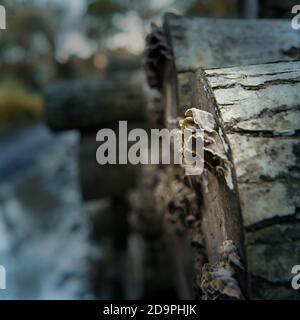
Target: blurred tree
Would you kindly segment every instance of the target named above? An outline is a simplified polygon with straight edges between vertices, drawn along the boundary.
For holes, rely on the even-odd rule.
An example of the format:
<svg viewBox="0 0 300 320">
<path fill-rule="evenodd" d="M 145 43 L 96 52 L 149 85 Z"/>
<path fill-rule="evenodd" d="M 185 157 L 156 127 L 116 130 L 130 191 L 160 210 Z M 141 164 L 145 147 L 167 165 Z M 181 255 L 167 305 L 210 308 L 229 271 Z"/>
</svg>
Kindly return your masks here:
<svg viewBox="0 0 300 320">
<path fill-rule="evenodd" d="M 119 2 L 117 2 L 110 0 L 95 0 L 88 5 L 88 13 L 93 15 L 97 15 L 101 16 L 110 15 L 117 13 L 125 12 L 128 8 L 127 6 Z"/>
<path fill-rule="evenodd" d="M 3 129 L 7 129 L 13 126 L 23 124 L 29 121 L 37 120 L 41 118 L 43 110 L 43 101 L 42 97 L 38 94 L 32 92 L 21 83 L 17 82 L 0 82 L 0 133 Z"/>
<path fill-rule="evenodd" d="M 116 34 L 129 32 L 124 25 L 124 21 L 135 20 L 135 31 L 143 36 L 145 32 L 144 28 L 147 28 L 151 21 L 156 20 L 161 16 L 162 12 L 166 10 L 176 2 L 176 0 L 164 1 L 165 5 L 156 3 L 158 1 L 148 0 L 122 0 L 87 0 L 88 6 L 87 12 L 89 17 L 86 21 L 85 24 L 86 35 L 95 41 L 98 49 L 102 49 L 106 47 L 110 39 Z M 188 0 L 186 3 L 190 2 L 192 0 Z"/>
<path fill-rule="evenodd" d="M 7 13 L 7 20 L 8 26 L 6 32 L 1 34 L 0 45 L 1 79 L 8 76 L 25 82 L 29 85 L 36 87 L 41 83 L 52 77 L 53 69 L 51 66 L 55 67 L 55 55 L 56 45 L 55 36 L 56 32 L 55 27 L 55 18 L 56 14 L 55 7 L 51 6 L 48 10 L 42 10 L 42 8 L 36 6 L 35 1 L 29 0 L 25 2 L 12 0 L 5 2 Z"/>
<path fill-rule="evenodd" d="M 10 26 L 9 31 L 11 40 L 25 48 L 27 50 L 29 50 L 33 44 L 34 38 L 36 34 L 40 34 L 44 37 L 48 44 L 52 52 L 54 52 L 55 48 L 54 31 L 49 18 L 45 13 L 38 10 L 34 8 L 25 8 L 21 11 L 16 11 L 12 16 L 10 20 Z"/>
<path fill-rule="evenodd" d="M 218 18 L 225 17 L 229 17 L 238 16 L 239 12 L 238 11 L 238 2 L 241 0 L 201 0 L 199 1 L 195 1 L 185 12 L 186 15 L 195 16 L 205 16 L 220 17 Z"/>
</svg>

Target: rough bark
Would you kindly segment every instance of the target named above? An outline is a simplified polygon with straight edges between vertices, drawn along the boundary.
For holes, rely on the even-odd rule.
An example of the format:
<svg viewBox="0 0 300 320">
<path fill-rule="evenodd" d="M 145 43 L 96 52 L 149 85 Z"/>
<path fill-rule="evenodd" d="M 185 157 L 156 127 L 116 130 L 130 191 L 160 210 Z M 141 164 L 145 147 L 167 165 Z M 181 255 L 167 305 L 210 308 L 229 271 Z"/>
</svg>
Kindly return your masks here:
<svg viewBox="0 0 300 320">
<path fill-rule="evenodd" d="M 273 213 L 261 205 L 268 200 L 271 206 L 271 198 L 267 199 L 269 178 L 263 170 L 267 168 L 280 172 L 279 167 L 284 163 L 289 152 L 297 149 L 295 137 L 285 136 L 286 130 L 292 132 L 299 122 L 299 108 L 294 104 L 297 100 L 299 88 L 295 89 L 294 78 L 299 77 L 298 66 L 293 73 L 295 65 L 286 63 L 278 64 L 268 64 L 252 67 L 247 65 L 281 60 L 288 61 L 296 58 L 294 51 L 299 45 L 298 34 L 290 28 L 290 20 L 229 20 L 179 17 L 174 15 L 166 15 L 164 23 L 163 36 L 167 38 L 168 50 L 173 53 L 173 59 L 160 58 L 160 68 L 156 82 L 164 97 L 164 125 L 169 128 L 178 126 L 178 118 L 182 118 L 189 107 L 197 108 L 213 114 L 216 124 L 216 136 L 225 148 L 222 152 L 229 163 L 226 180 L 210 162 L 206 167 L 205 176 L 189 183 L 190 193 L 196 193 L 198 216 L 202 231 L 192 226 L 193 233 L 185 229 L 193 243 L 193 235 L 198 234 L 200 246 L 196 250 L 196 284 L 204 298 L 257 297 L 287 297 L 287 293 L 295 294 L 280 282 L 281 290 L 271 291 L 269 279 L 265 280 L 251 271 L 256 262 L 251 256 L 252 252 L 258 252 L 253 244 L 250 251 L 248 240 L 251 228 L 247 223 L 255 221 L 257 215 L 271 222 L 274 218 L 266 218 Z M 234 286 L 231 278 L 227 279 L 228 286 L 219 284 L 220 293 L 211 288 L 212 274 L 221 270 L 224 266 L 233 269 L 233 278 L 238 280 L 241 292 L 228 290 Z M 255 184 L 262 189 L 255 194 L 247 205 L 242 205 L 250 196 L 251 184 L 243 184 L 239 177 L 243 171 L 250 171 L 264 181 Z M 249 146 L 254 148 L 260 165 L 246 164 L 243 157 L 247 156 Z M 170 206 L 178 196 L 174 194 L 163 196 L 160 202 L 165 204 L 165 214 L 169 216 Z M 274 164 L 273 150 L 278 141 L 286 142 L 283 148 L 284 156 L 275 158 L 278 163 Z M 157 187 L 164 190 L 175 181 L 173 176 L 177 169 L 168 170 L 169 182 Z M 258 81 L 260 76 L 262 81 L 252 90 L 247 87 L 248 83 L 238 84 L 245 79 Z M 279 199 L 282 214 L 286 216 L 294 200 L 290 200 L 286 207 Z M 295 170 L 292 161 L 291 168 L 283 167 L 281 174 L 294 175 Z M 203 243 L 204 243 L 209 264 L 203 266 Z M 219 89 L 220 106 L 214 103 L 214 92 Z M 278 184 L 276 197 L 284 194 L 282 186 Z M 247 270 L 248 266 L 251 286 L 248 291 Z M 182 173 L 177 175 L 182 184 L 186 179 Z M 256 205 L 261 210 L 254 214 L 251 209 Z M 236 167 L 235 162 L 241 157 L 242 166 Z M 204 75 L 199 68 L 215 68 L 223 68 L 206 70 Z M 281 93 L 277 94 L 275 85 L 281 85 Z M 231 70 L 240 70 L 238 75 L 230 74 Z M 238 65 L 247 67 L 225 68 L 232 65 Z M 229 111 L 220 115 L 218 108 Z M 262 256 L 271 246 L 260 251 Z M 219 82 L 215 87 L 208 80 Z M 235 109 L 231 108 L 236 101 L 238 105 Z M 191 204 L 184 202 L 186 210 Z M 296 184 L 291 192 L 296 193 Z M 232 181 L 228 186 L 229 175 Z M 244 134 L 237 135 L 242 129 Z M 276 254 L 280 258 L 280 249 Z M 265 268 L 269 265 L 265 259 Z M 222 79 L 222 70 L 225 75 Z M 215 72 L 219 74 L 214 77 Z"/>
<path fill-rule="evenodd" d="M 137 188 L 131 192 L 130 197 L 132 210 L 129 219 L 131 227 L 132 233 L 129 240 L 129 256 L 127 277 L 128 295 L 129 299 L 167 298 L 181 298 L 186 299 L 191 297 L 190 293 L 186 287 L 187 284 L 182 277 L 182 270 L 178 268 L 176 261 L 177 256 L 174 252 L 174 248 L 170 246 L 170 236 L 172 236 L 167 230 L 163 220 L 163 216 L 156 206 L 153 191 L 159 173 L 157 166 L 145 165 L 141 171 L 138 183 Z"/>
<path fill-rule="evenodd" d="M 166 30 L 173 52 L 175 67 L 177 72 L 183 72 L 195 70 L 200 67 L 223 67 L 228 66 L 260 63 L 283 60 L 288 60 L 291 58 L 289 52 L 291 48 L 295 47 L 299 48 L 299 33 L 291 28 L 290 20 L 260 19 L 262 20 L 217 19 L 193 17 L 195 18 L 177 16 L 173 14 L 166 14 L 164 21 L 164 29 Z"/>
<path fill-rule="evenodd" d="M 243 20 L 233 19 L 219 19 L 179 16 L 172 14 L 167 14 L 164 19 L 164 32 L 170 51 L 174 55 L 172 60 L 163 59 L 164 64 L 160 64 L 160 69 L 156 73 L 163 84 L 157 86 L 162 92 L 165 98 L 165 125 L 169 126 L 170 120 L 184 114 L 187 102 L 191 101 L 195 87 L 193 83 L 192 73 L 199 68 L 212 68 L 267 63 L 274 61 L 287 61 L 300 58 L 299 53 L 300 42 L 298 33 L 291 28 L 290 20 L 278 19 Z"/>
<path fill-rule="evenodd" d="M 299 131 L 300 127 L 300 62 L 280 62 L 267 64 L 228 68 L 200 70 L 195 73 L 198 94 L 195 96 L 198 103 L 197 107 L 215 114 L 230 150 L 230 157 L 234 167 L 236 178 L 235 193 L 239 195 L 245 238 L 246 251 L 250 284 L 249 296 L 253 298 L 295 298 L 296 295 L 290 284 L 292 267 L 299 262 L 299 241 L 294 236 L 299 228 L 299 222 L 298 218 L 300 201 L 300 196 L 299 192 L 300 184 L 299 150 L 300 146 Z M 235 224 L 234 220 L 229 220 L 229 224 Z M 208 211 L 204 209 L 203 216 Z M 272 239 L 266 236 L 272 234 Z"/>
</svg>

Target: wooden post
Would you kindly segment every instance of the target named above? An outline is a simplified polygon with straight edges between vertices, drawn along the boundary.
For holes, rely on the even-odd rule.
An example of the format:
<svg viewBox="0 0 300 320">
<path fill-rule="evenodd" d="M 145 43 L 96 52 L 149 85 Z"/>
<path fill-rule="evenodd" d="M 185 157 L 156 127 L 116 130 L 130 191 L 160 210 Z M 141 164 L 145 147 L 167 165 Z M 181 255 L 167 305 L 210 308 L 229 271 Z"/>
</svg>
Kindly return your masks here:
<svg viewBox="0 0 300 320">
<path fill-rule="evenodd" d="M 227 192 L 236 196 L 242 213 L 242 221 L 236 221 L 237 213 L 229 207 L 234 203 L 225 199 L 222 193 L 217 193 L 213 183 L 214 179 L 221 179 L 219 174 L 209 172 L 207 179 L 208 191 L 205 195 L 202 210 L 204 223 L 202 228 L 207 236 L 206 242 L 209 255 L 214 255 L 219 245 L 218 237 L 223 233 L 223 241 L 243 232 L 245 236 L 245 246 L 250 284 L 249 296 L 255 298 L 296 298 L 296 294 L 290 284 L 291 270 L 300 258 L 298 237 L 296 235 L 300 225 L 298 218 L 300 201 L 299 156 L 300 141 L 299 137 L 300 123 L 300 62 L 278 62 L 266 64 L 238 67 L 198 70 L 195 74 L 195 80 L 198 84 L 196 96 L 197 107 L 213 114 L 218 125 L 218 135 L 223 139 L 224 148 L 228 153 L 229 167 L 233 171 L 232 176 L 233 186 L 228 185 Z M 217 216 L 220 216 L 220 226 L 214 222 Z M 228 216 L 221 211 L 228 208 Z M 215 192 L 216 201 L 212 201 L 212 197 Z M 220 199 L 220 205 L 216 202 Z"/>
<path fill-rule="evenodd" d="M 295 180 L 297 176 L 294 162 L 297 157 L 299 112 L 297 105 L 299 73 L 298 64 L 276 61 L 289 61 L 293 58 L 289 53 L 293 47 L 299 45 L 298 35 L 290 26 L 290 21 L 280 20 L 230 20 L 182 17 L 167 14 L 162 28 L 153 27 L 152 33 L 148 37 L 146 69 L 150 85 L 157 87 L 163 94 L 165 127 L 172 128 L 178 126 L 178 120 L 185 117 L 185 112 L 190 109 L 188 117 L 196 117 L 198 111 L 207 113 L 214 123 L 213 131 L 207 139 L 213 143 L 214 152 L 205 152 L 206 162 L 204 175 L 196 179 L 184 177 L 184 170 L 174 167 L 166 170 L 167 179 L 162 179 L 157 189 L 166 191 L 157 200 L 167 217 L 174 216 L 174 211 L 195 249 L 195 265 L 196 285 L 202 298 L 245 298 L 288 297 L 296 295 L 292 289 L 288 290 L 288 254 L 283 253 L 285 249 L 276 251 L 273 264 L 267 261 L 268 254 L 272 255 L 272 244 L 255 245 L 266 236 L 264 231 L 275 234 L 278 242 L 284 227 L 276 222 L 268 229 L 264 229 L 277 215 L 284 216 L 284 220 L 297 217 L 298 199 L 294 192 L 299 186 Z M 289 182 L 292 198 L 288 202 L 283 199 L 288 192 L 281 182 L 274 184 L 274 193 L 267 184 L 272 170 L 277 170 L 279 176 L 287 174 L 293 177 Z M 273 197 L 282 203 L 275 215 L 272 206 Z M 275 266 L 277 258 L 284 266 L 282 276 Z M 250 229 L 259 226 L 260 233 L 250 233 Z M 288 157 L 293 158 L 291 166 L 286 167 Z M 221 281 L 215 281 L 215 273 Z M 246 180 L 242 183 L 241 172 Z M 190 198 L 187 193 L 186 188 L 190 189 Z M 178 188 L 169 188 L 176 183 Z M 286 137 L 286 130 L 292 137 Z M 250 158 L 255 153 L 256 159 Z M 287 225 L 288 231 L 293 226 Z M 254 220 L 259 216 L 261 221 Z"/>
</svg>

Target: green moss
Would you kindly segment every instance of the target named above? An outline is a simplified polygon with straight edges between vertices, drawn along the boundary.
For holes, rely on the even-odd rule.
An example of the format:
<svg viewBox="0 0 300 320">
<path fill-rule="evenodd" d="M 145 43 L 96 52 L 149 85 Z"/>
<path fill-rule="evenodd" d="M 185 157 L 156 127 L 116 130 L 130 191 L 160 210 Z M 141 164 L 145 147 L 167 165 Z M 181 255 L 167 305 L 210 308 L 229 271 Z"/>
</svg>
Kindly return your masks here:
<svg viewBox="0 0 300 320">
<path fill-rule="evenodd" d="M 42 97 L 40 95 L 33 93 L 29 90 L 22 84 L 18 82 L 10 81 L 4 81 L 0 83 L 0 127 L 2 128 L 9 127 L 32 121 L 35 121 L 41 118 L 43 111 L 43 105 L 44 105 Z"/>
</svg>

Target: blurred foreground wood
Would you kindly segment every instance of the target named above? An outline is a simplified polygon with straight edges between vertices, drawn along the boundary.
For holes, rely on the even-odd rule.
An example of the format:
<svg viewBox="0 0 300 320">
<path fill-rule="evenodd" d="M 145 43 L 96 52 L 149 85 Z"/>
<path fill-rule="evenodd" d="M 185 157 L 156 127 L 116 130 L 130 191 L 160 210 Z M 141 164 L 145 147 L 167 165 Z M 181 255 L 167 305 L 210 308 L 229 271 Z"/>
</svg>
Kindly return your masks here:
<svg viewBox="0 0 300 320">
<path fill-rule="evenodd" d="M 88 131 L 94 128 L 99 130 L 102 125 L 113 123 L 120 120 L 135 121 L 145 121 L 145 106 L 144 97 L 141 84 L 145 81 L 142 73 L 138 70 L 126 70 L 124 71 L 115 72 L 111 75 L 88 79 L 81 79 L 58 83 L 50 86 L 45 91 L 45 100 L 47 104 L 46 113 L 45 117 L 49 127 L 56 131 L 61 130 L 79 129 Z"/>
<path fill-rule="evenodd" d="M 104 128 L 110 128 L 118 135 L 119 121 L 124 120 L 128 121 L 128 131 L 137 128 L 150 129 L 147 122 L 146 99 L 147 93 L 144 89 L 146 83 L 141 69 L 124 67 L 124 61 L 114 61 L 108 73 L 97 79 L 83 79 L 68 81 L 52 85 L 45 89 L 46 111 L 45 117 L 49 127 L 54 131 L 75 129 L 80 131 L 79 166 L 81 191 L 83 200 L 89 202 L 101 199 L 110 199 L 111 207 L 110 217 L 103 217 L 99 212 L 99 219 L 93 215 L 92 226 L 94 231 L 93 238 L 100 240 L 100 244 L 105 254 L 106 265 L 105 270 L 99 270 L 100 276 L 97 281 L 102 282 L 106 287 L 109 282 L 114 284 L 114 298 L 120 299 L 163 298 L 177 297 L 177 293 L 182 290 L 176 287 L 177 277 L 172 264 L 172 256 L 168 249 L 168 238 L 164 232 L 162 217 L 155 207 L 152 191 L 156 173 L 143 168 L 129 164 L 105 165 L 101 166 L 96 161 L 96 152 L 101 143 L 96 141 L 97 132 Z M 101 284 L 94 285 L 101 288 Z"/>
</svg>

